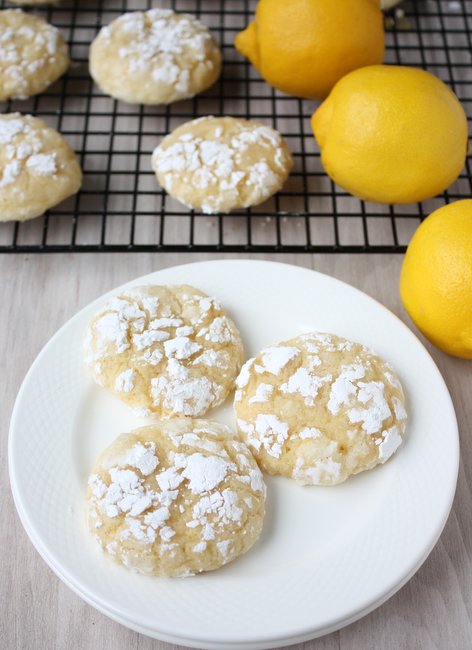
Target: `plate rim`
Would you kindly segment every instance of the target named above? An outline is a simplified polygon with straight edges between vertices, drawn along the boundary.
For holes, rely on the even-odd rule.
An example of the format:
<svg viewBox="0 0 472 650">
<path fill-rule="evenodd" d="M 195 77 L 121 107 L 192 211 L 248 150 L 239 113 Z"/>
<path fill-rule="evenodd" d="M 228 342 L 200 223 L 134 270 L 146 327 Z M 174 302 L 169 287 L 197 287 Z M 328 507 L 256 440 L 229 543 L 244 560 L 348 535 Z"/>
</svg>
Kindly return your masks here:
<svg viewBox="0 0 472 650">
<path fill-rule="evenodd" d="M 415 334 L 400 318 L 381 303 L 356 287 L 334 277 L 303 266 L 267 260 L 241 259 L 227 259 L 207 260 L 169 266 L 135 278 L 111 289 L 87 304 L 69 318 L 45 343 L 30 366 L 22 382 L 16 398 L 11 417 L 8 439 L 8 468 L 13 499 L 21 522 L 34 547 L 56 576 L 86 602 L 117 622 L 140 633 L 172 643 L 188 644 L 192 647 L 221 648 L 271 648 L 274 642 L 285 645 L 301 642 L 328 634 L 360 619 L 384 603 L 412 578 L 428 557 L 439 539 L 451 511 L 456 491 L 460 459 L 459 432 L 453 403 L 447 386 L 432 356 Z M 29 378 L 55 341 L 72 321 L 79 320 L 85 312 L 102 303 L 108 296 L 137 283 L 146 283 L 155 275 L 177 269 L 181 270 L 205 266 L 230 266 L 235 264 L 241 266 L 275 266 L 306 274 L 314 274 L 361 296 L 385 312 L 399 324 L 428 357 L 442 386 L 451 419 L 451 438 L 454 442 L 455 471 L 447 505 L 435 530 L 435 537 L 430 539 L 414 562 L 408 563 L 408 570 L 385 591 L 360 609 L 339 617 L 326 626 L 301 630 L 288 635 L 268 637 L 266 632 L 256 637 L 252 634 L 232 642 L 227 639 L 182 636 L 169 629 L 146 628 L 138 622 L 129 620 L 122 613 L 94 598 L 80 582 L 75 580 L 61 564 L 55 562 L 52 552 L 41 541 L 29 519 L 20 494 L 13 456 L 14 432 L 23 394 L 27 387 Z"/>
<path fill-rule="evenodd" d="M 133 621 L 125 619 L 118 614 L 107 608 L 100 602 L 95 601 L 82 591 L 71 581 L 59 571 L 47 555 L 43 546 L 27 523 L 14 494 L 14 502 L 21 522 L 31 542 L 41 557 L 57 578 L 89 605 L 115 622 L 125 627 L 145 636 L 172 644 L 185 645 L 191 648 L 202 648 L 210 650 L 272 650 L 274 642 L 278 643 L 281 647 L 310 641 L 332 633 L 352 624 L 368 615 L 384 604 L 409 582 L 424 563 L 438 542 L 449 516 L 449 511 L 437 536 L 424 556 L 398 584 L 391 590 L 385 593 L 383 597 L 374 601 L 368 606 L 349 617 L 312 632 L 307 631 L 285 637 L 266 637 L 266 640 L 245 641 L 241 640 L 232 643 L 227 640 L 209 639 L 198 640 L 191 637 L 180 636 L 166 632 L 161 632 L 144 627 Z"/>
</svg>

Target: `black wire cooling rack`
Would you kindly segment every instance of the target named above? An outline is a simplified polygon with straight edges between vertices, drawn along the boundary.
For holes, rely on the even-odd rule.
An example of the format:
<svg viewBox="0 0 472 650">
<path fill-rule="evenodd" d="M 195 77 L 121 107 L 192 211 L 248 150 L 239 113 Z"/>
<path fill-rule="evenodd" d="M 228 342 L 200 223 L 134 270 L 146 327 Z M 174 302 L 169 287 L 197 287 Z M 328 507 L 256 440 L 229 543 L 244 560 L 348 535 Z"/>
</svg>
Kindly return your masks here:
<svg viewBox="0 0 472 650">
<path fill-rule="evenodd" d="M 310 126 L 310 117 L 317 104 L 288 97 L 272 90 L 233 48 L 234 35 L 251 20 L 257 0 L 158 0 L 65 0 L 61 5 L 34 11 L 60 28 L 69 43 L 74 64 L 68 74 L 43 94 L 29 100 L 0 103 L 0 112 L 22 112 L 37 115 L 64 134 L 79 156 L 85 176 L 81 192 L 39 218 L 25 223 L 0 223 L 0 252 L 122 252 L 126 251 L 271 252 L 353 252 L 402 253 L 421 218 L 448 201 L 471 196 L 470 160 L 459 180 L 444 194 L 426 203 L 406 206 L 386 206 L 361 202 L 334 185 L 324 173 Z M 183 122 L 207 114 L 239 116 L 261 120 L 282 132 L 294 153 L 294 170 L 283 190 L 262 206 L 225 215 L 207 216 L 183 207 L 161 190 L 150 167 L 150 154 L 163 136 Z M 165 107 L 130 106 L 102 95 L 88 74 L 88 46 L 99 29 L 125 11 L 148 9 L 156 5 L 193 13 L 209 26 L 221 45 L 225 61 L 221 80 L 203 95 Z M 411 0 L 387 15 L 387 62 L 422 67 L 437 75 L 453 89 L 472 118 L 472 1 Z M 7 2 L 0 0 L 0 8 L 7 8 Z"/>
</svg>

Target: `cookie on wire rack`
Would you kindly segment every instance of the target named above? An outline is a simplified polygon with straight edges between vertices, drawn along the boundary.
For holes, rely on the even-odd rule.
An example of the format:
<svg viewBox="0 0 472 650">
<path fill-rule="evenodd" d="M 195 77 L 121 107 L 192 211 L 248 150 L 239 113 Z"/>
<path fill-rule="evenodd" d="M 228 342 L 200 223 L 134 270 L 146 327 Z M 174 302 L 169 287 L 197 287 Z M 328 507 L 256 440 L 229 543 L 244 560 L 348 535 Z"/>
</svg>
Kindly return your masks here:
<svg viewBox="0 0 472 650">
<path fill-rule="evenodd" d="M 275 130 L 258 122 L 239 118 L 206 116 L 183 124 L 163 139 L 152 155 L 152 167 L 161 186 L 172 196 L 188 207 L 210 214 L 227 212 L 260 204 L 281 189 L 289 174 L 293 164 L 290 150 L 283 137 Z"/>
<path fill-rule="evenodd" d="M 178 13 L 168 9 L 155 8 L 144 12 L 126 13 L 116 19 L 109 25 L 102 28 L 90 47 L 90 74 L 104 93 L 128 103 L 154 105 L 167 104 L 191 97 L 210 87 L 219 77 L 221 70 L 221 55 L 218 45 L 206 27 L 190 15 Z"/>
<path fill-rule="evenodd" d="M 41 93 L 65 73 L 70 63 L 68 48 L 61 33 L 57 28 L 38 17 L 19 10 L 10 9 L 0 11 L 0 101 L 11 99 L 25 99 L 31 96 Z"/>
<path fill-rule="evenodd" d="M 75 153 L 60 134 L 40 119 L 32 116 L 15 113 L 0 115 L 0 221 L 27 220 L 39 216 L 65 199 L 78 192 L 82 182 L 82 173 Z"/>
</svg>

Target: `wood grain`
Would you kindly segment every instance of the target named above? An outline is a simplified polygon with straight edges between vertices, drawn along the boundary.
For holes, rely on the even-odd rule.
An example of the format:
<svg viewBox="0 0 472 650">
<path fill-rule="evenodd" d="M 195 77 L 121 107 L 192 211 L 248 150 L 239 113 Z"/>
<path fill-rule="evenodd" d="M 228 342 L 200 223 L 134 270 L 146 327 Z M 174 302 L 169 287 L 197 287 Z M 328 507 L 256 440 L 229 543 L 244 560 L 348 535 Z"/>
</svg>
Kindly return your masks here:
<svg viewBox="0 0 472 650">
<path fill-rule="evenodd" d="M 110 620 L 87 605 L 56 578 L 31 545 L 17 517 L 9 488 L 7 464 L 7 441 L 9 420 L 16 395 L 25 373 L 41 348 L 58 328 L 79 309 L 104 292 L 139 275 L 177 264 L 219 257 L 204 255 L 82 255 L 0 256 L 0 303 L 2 307 L 0 359 L 3 395 L 0 411 L 0 571 L 0 648 L 34 650 L 72 649 L 101 650 L 170 650 L 177 647 L 139 635 Z M 456 408 L 461 435 L 462 458 L 458 487 L 453 509 L 441 539 L 423 566 L 409 583 L 384 605 L 357 623 L 321 639 L 292 647 L 302 650 L 468 650 L 472 644 L 472 363 L 447 356 L 426 343 L 445 378 Z M 397 288 L 401 257 L 385 256 L 272 256 L 259 259 L 274 259 L 316 269 L 351 283 L 379 300 L 408 323 L 399 299 Z"/>
</svg>

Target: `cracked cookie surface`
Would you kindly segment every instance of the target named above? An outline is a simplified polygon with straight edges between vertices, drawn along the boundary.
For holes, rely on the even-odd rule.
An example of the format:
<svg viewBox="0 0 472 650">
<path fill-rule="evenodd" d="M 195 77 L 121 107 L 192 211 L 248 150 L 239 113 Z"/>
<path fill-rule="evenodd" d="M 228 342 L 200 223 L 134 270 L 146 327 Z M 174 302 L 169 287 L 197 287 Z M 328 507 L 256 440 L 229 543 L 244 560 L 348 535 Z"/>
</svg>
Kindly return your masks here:
<svg viewBox="0 0 472 650">
<path fill-rule="evenodd" d="M 0 11 L 0 101 L 11 99 L 24 99 L 42 92 L 65 73 L 70 63 L 68 49 L 63 37 L 57 28 L 36 16 L 29 14 L 17 9 Z"/>
<path fill-rule="evenodd" d="M 184 418 L 157 423 L 120 436 L 101 454 L 89 477 L 87 497 L 89 527 L 101 548 L 117 562 L 141 573 L 172 577 L 182 577 L 219 568 L 247 551 L 259 537 L 263 525 L 266 488 L 260 471 L 248 448 L 225 426 L 214 422 Z"/>
<path fill-rule="evenodd" d="M 126 102 L 151 105 L 166 104 L 194 96 L 212 85 L 221 73 L 221 53 L 213 37 L 205 26 L 190 15 L 166 9 L 155 8 L 144 12 L 133 12 L 124 14 L 102 29 L 92 43 L 90 50 L 90 73 L 94 80 L 106 94 Z"/>
<path fill-rule="evenodd" d="M 155 150 L 152 157 L 152 167 L 160 184 L 172 196 L 188 207 L 198 209 L 207 214 L 226 213 L 232 210 L 260 204 L 281 189 L 292 169 L 292 156 L 284 138 L 275 130 L 258 122 L 239 118 L 206 116 L 181 125 L 165 138 Z"/>
<path fill-rule="evenodd" d="M 245 363 L 238 378 L 234 404 L 240 433 L 265 471 L 293 478 L 302 485 L 333 485 L 343 482 L 350 476 L 372 468 L 387 461 L 401 444 L 406 425 L 405 398 L 398 377 L 389 365 L 364 346 L 331 334 L 308 333 L 266 349 L 254 358 Z"/>
<path fill-rule="evenodd" d="M 27 220 L 41 215 L 46 211 L 78 191 L 82 182 L 82 173 L 76 155 L 61 135 L 41 120 L 32 116 L 12 113 L 0 115 L 0 221 L 17 220 Z"/>
<path fill-rule="evenodd" d="M 243 345 L 237 328 L 215 299 L 188 285 L 170 286 L 153 285 L 133 288 L 110 299 L 92 320 L 87 331 L 85 343 L 86 360 L 97 383 L 110 390 L 143 416 L 154 415 L 165 418 L 180 416 L 200 417 L 211 408 L 223 402 L 232 389 L 243 360 Z"/>
</svg>

